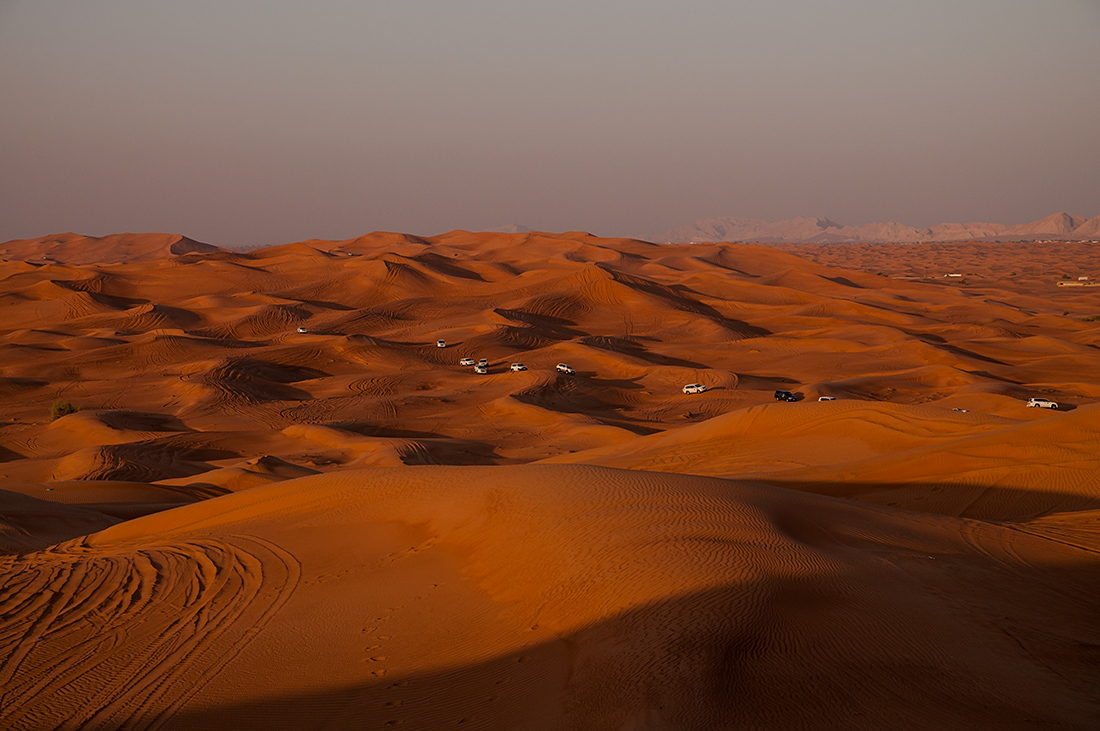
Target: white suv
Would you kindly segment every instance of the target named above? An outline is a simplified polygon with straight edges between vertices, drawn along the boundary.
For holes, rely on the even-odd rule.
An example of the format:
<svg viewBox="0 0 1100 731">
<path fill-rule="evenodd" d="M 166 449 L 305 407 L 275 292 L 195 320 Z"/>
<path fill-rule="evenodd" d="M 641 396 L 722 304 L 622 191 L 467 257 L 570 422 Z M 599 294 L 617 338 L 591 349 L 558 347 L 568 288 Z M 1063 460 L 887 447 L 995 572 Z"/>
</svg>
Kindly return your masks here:
<svg viewBox="0 0 1100 731">
<path fill-rule="evenodd" d="M 445 348 L 446 346 L 446 341 L 443 339 L 438 339 L 436 342 L 436 347 L 439 348 Z"/>
<path fill-rule="evenodd" d="M 693 384 L 688 384 L 683 387 L 682 392 L 685 394 L 694 394 L 701 393 L 707 391 L 707 387 L 705 385 L 698 383 L 691 383 Z"/>
<path fill-rule="evenodd" d="M 487 367 L 489 363 L 487 359 L 486 358 L 482 358 L 478 361 L 477 365 L 485 367 Z"/>
<path fill-rule="evenodd" d="M 488 368 L 484 365 L 479 364 L 474 367 L 474 372 L 477 374 L 483 374 L 483 375 L 488 373 Z"/>
<path fill-rule="evenodd" d="M 564 363 L 560 363 L 556 365 L 556 371 L 562 373 L 570 375 L 576 375 L 576 371 L 570 366 Z"/>
<path fill-rule="evenodd" d="M 463 357 L 459 362 L 459 366 L 471 366 L 475 365 L 474 359 L 467 357 Z"/>
<path fill-rule="evenodd" d="M 509 369 L 513 372 L 517 372 L 524 371 L 528 370 L 527 366 L 521 363 L 512 363 Z"/>
<path fill-rule="evenodd" d="M 1045 398 L 1030 398 L 1025 406 L 1035 408 L 1043 408 L 1056 410 L 1060 407 L 1057 403 Z"/>
</svg>

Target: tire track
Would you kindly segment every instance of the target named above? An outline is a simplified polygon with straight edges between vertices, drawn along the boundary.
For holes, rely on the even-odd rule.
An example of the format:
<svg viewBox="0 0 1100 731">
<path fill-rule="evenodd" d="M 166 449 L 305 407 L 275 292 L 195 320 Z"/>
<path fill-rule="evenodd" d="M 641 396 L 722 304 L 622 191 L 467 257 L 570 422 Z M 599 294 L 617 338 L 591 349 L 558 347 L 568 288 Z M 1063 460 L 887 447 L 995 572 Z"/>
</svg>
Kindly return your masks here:
<svg viewBox="0 0 1100 731">
<path fill-rule="evenodd" d="M 378 376 L 360 379 L 353 382 L 348 386 L 354 392 L 354 398 L 369 400 L 376 406 L 383 418 L 397 419 L 397 410 L 392 398 L 398 386 L 402 382 L 400 376 Z"/>
<path fill-rule="evenodd" d="M 256 636 L 285 603 L 298 582 L 300 571 L 296 558 L 272 543 L 250 536 L 230 536 L 225 541 L 201 540 L 103 553 L 74 541 L 42 553 L 4 559 L 0 564 L 5 579 L 0 597 L 0 725 L 8 729 L 157 728 L 206 684 Z"/>
<path fill-rule="evenodd" d="M 280 409 L 278 413 L 279 419 L 294 424 L 321 424 L 331 420 L 337 408 L 336 399 L 330 398 L 315 399 L 292 406 Z"/>
</svg>

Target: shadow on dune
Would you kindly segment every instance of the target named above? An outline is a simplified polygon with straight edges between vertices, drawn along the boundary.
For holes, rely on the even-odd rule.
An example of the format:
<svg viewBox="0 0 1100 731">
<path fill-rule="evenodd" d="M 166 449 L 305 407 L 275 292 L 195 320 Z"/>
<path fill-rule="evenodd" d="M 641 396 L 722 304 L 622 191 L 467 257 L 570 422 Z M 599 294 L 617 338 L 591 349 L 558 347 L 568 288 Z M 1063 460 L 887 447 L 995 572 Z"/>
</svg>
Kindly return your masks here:
<svg viewBox="0 0 1100 731">
<path fill-rule="evenodd" d="M 447 439 L 446 435 L 433 432 L 425 432 L 394 428 L 366 422 L 350 421 L 324 423 L 324 426 L 335 428 L 369 437 L 386 438 L 431 439 Z"/>
<path fill-rule="evenodd" d="M 74 292 L 82 292 L 88 295 L 96 302 L 117 310 L 123 310 L 148 303 L 149 299 L 122 296 L 115 294 L 110 294 L 97 290 L 93 282 L 86 280 L 62 280 L 54 279 L 49 281 L 53 284 Z"/>
<path fill-rule="evenodd" d="M 484 277 L 478 272 L 465 268 L 438 254 L 431 252 L 425 252 L 411 257 L 411 259 L 438 273 L 453 277 L 476 281 L 485 282 Z"/>
<path fill-rule="evenodd" d="M 632 408 L 632 403 L 622 394 L 642 389 L 641 377 L 616 379 L 600 379 L 595 372 L 581 370 L 574 376 L 563 376 L 557 373 L 552 381 L 511 394 L 517 401 L 552 411 L 584 415 L 606 425 L 619 427 L 640 435 L 651 434 L 661 430 L 637 424 L 617 415 L 620 411 Z"/>
<path fill-rule="evenodd" d="M 170 414 L 115 410 L 106 410 L 98 413 L 98 417 L 103 423 L 115 429 L 156 432 L 185 432 L 193 431 L 175 416 Z"/>
<path fill-rule="evenodd" d="M 200 380 L 225 397 L 255 402 L 274 401 L 302 401 L 312 399 L 311 394 L 290 384 L 328 376 L 325 372 L 302 366 L 290 365 L 248 357 L 233 357 L 224 359 L 204 373 L 199 375 Z"/>
<path fill-rule="evenodd" d="M 839 276 L 835 277 L 823 277 L 827 280 L 848 287 L 859 289 L 864 289 L 864 287 L 843 276 Z"/>
<path fill-rule="evenodd" d="M 739 373 L 739 385 L 749 389 L 762 390 L 767 390 L 798 385 L 800 382 L 791 378 L 780 376 L 767 376 L 745 373 Z"/>
<path fill-rule="evenodd" d="M 534 313 L 519 309 L 496 308 L 494 312 L 506 319 L 522 323 L 532 329 L 536 337 L 540 337 L 550 340 L 563 341 L 582 337 L 586 334 L 575 327 L 577 323 L 567 319 L 539 313 Z"/>
<path fill-rule="evenodd" d="M 961 482 L 873 482 L 790 480 L 762 476 L 758 477 L 736 477 L 772 486 L 898 508 L 910 511 L 988 521 L 1017 522 L 1053 515 L 1100 509 L 1100 489 L 1093 495 L 1080 493 L 1045 491 L 997 485 L 968 484 Z"/>
<path fill-rule="evenodd" d="M 599 378 L 595 370 L 577 370 L 575 377 L 554 374 L 554 378 L 546 383 L 519 391 L 510 396 L 518 401 L 552 411 L 567 413 L 579 413 L 603 423 L 629 430 L 638 434 L 650 434 L 657 430 L 651 429 L 616 418 L 613 414 L 631 408 L 631 403 L 625 392 L 642 390 L 641 375 L 634 378 Z"/>
<path fill-rule="evenodd" d="M 705 317 L 730 332 L 745 338 L 763 337 L 771 334 L 770 330 L 738 319 L 727 317 L 713 307 L 697 300 L 688 294 L 699 294 L 685 285 L 663 285 L 643 278 L 627 275 L 602 265 L 597 265 L 609 272 L 616 281 L 635 290 L 666 301 L 676 309 Z"/>
<path fill-rule="evenodd" d="M 238 453 L 210 445 L 189 443 L 190 433 L 140 441 L 87 447 L 73 452 L 58 460 L 52 474 L 52 480 L 154 482 L 160 480 L 197 475 L 214 469 L 208 462 L 240 457 Z"/>
<path fill-rule="evenodd" d="M 895 550 L 890 558 L 854 572 L 743 581 L 634 608 L 565 635 L 477 663 L 320 691 L 270 695 L 246 702 L 181 711 L 164 721 L 163 730 L 224 729 L 494 728 L 524 729 L 725 728 L 881 729 L 895 727 L 902 716 L 907 728 L 1025 728 L 1036 718 L 1065 729 L 1092 729 L 1100 703 L 1094 680 L 1100 649 L 1100 632 L 1088 608 L 1097 600 L 1096 582 L 1081 584 L 1091 567 L 1043 566 L 1041 584 L 1018 569 L 990 560 L 976 567 L 972 557 L 910 555 L 902 558 Z M 838 551 L 835 537 L 800 526 L 795 538 Z M 206 687 L 241 686 L 230 671 Z M 285 659 L 286 684 L 300 683 L 293 661 Z M 867 550 L 856 538 L 844 537 L 844 550 Z M 534 626 L 534 636 L 554 634 Z"/>
<path fill-rule="evenodd" d="M 1021 382 L 997 375 L 991 373 L 987 371 L 975 370 L 965 371 L 965 372 L 976 376 L 997 381 L 1015 386 L 1022 386 Z"/>
<path fill-rule="evenodd" d="M 959 346 L 948 343 L 937 336 L 935 341 L 932 340 L 933 336 L 925 335 L 917 335 L 918 338 L 928 342 L 935 347 L 961 358 L 966 358 L 1000 366 L 1010 367 L 1010 364 L 1000 360 L 974 352 Z"/>
<path fill-rule="evenodd" d="M 356 309 L 352 306 L 332 301 L 298 297 L 291 297 L 285 293 L 279 293 L 283 296 L 287 296 L 288 299 L 292 299 L 302 304 L 309 305 L 320 309 L 324 309 L 340 311 L 350 311 Z"/>
<path fill-rule="evenodd" d="M 504 460 L 496 451 L 496 446 L 488 442 L 471 439 L 444 438 L 437 440 L 416 440 L 399 450 L 402 463 L 406 465 L 451 465 L 466 466 L 477 465 L 486 466 L 503 464 Z"/>
<path fill-rule="evenodd" d="M 698 369 L 706 369 L 706 365 L 696 362 L 664 355 L 650 351 L 643 345 L 633 339 L 605 336 L 585 336 L 579 341 L 584 345 L 630 356 L 655 365 L 675 366 Z"/>
<path fill-rule="evenodd" d="M 0 445 L 0 463 L 23 459 L 25 459 L 25 456 Z"/>
</svg>

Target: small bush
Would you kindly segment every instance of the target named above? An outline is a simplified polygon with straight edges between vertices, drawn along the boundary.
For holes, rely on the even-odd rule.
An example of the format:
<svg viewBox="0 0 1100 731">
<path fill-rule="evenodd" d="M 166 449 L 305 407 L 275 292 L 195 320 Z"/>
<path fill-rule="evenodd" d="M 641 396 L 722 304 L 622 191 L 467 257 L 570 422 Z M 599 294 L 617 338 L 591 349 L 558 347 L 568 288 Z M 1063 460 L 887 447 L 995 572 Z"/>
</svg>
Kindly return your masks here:
<svg viewBox="0 0 1100 731">
<path fill-rule="evenodd" d="M 75 405 L 68 401 L 55 401 L 51 406 L 51 420 L 56 420 L 70 414 L 76 413 L 81 410 L 81 407 Z"/>
<path fill-rule="evenodd" d="M 1087 316 L 1089 317 L 1082 318 L 1082 321 L 1087 322 L 1100 322 L 1100 315 Z"/>
</svg>

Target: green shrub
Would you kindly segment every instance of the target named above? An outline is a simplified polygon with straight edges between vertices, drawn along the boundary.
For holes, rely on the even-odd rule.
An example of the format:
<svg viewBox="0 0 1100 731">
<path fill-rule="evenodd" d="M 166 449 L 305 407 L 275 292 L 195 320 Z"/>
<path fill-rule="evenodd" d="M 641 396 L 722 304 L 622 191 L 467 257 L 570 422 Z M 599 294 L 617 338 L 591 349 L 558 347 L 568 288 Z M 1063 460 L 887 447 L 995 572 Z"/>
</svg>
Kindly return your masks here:
<svg viewBox="0 0 1100 731">
<path fill-rule="evenodd" d="M 81 410 L 81 407 L 75 405 L 68 401 L 55 401 L 51 407 L 51 414 L 52 420 L 56 420 L 67 415 L 75 413 Z"/>
</svg>

